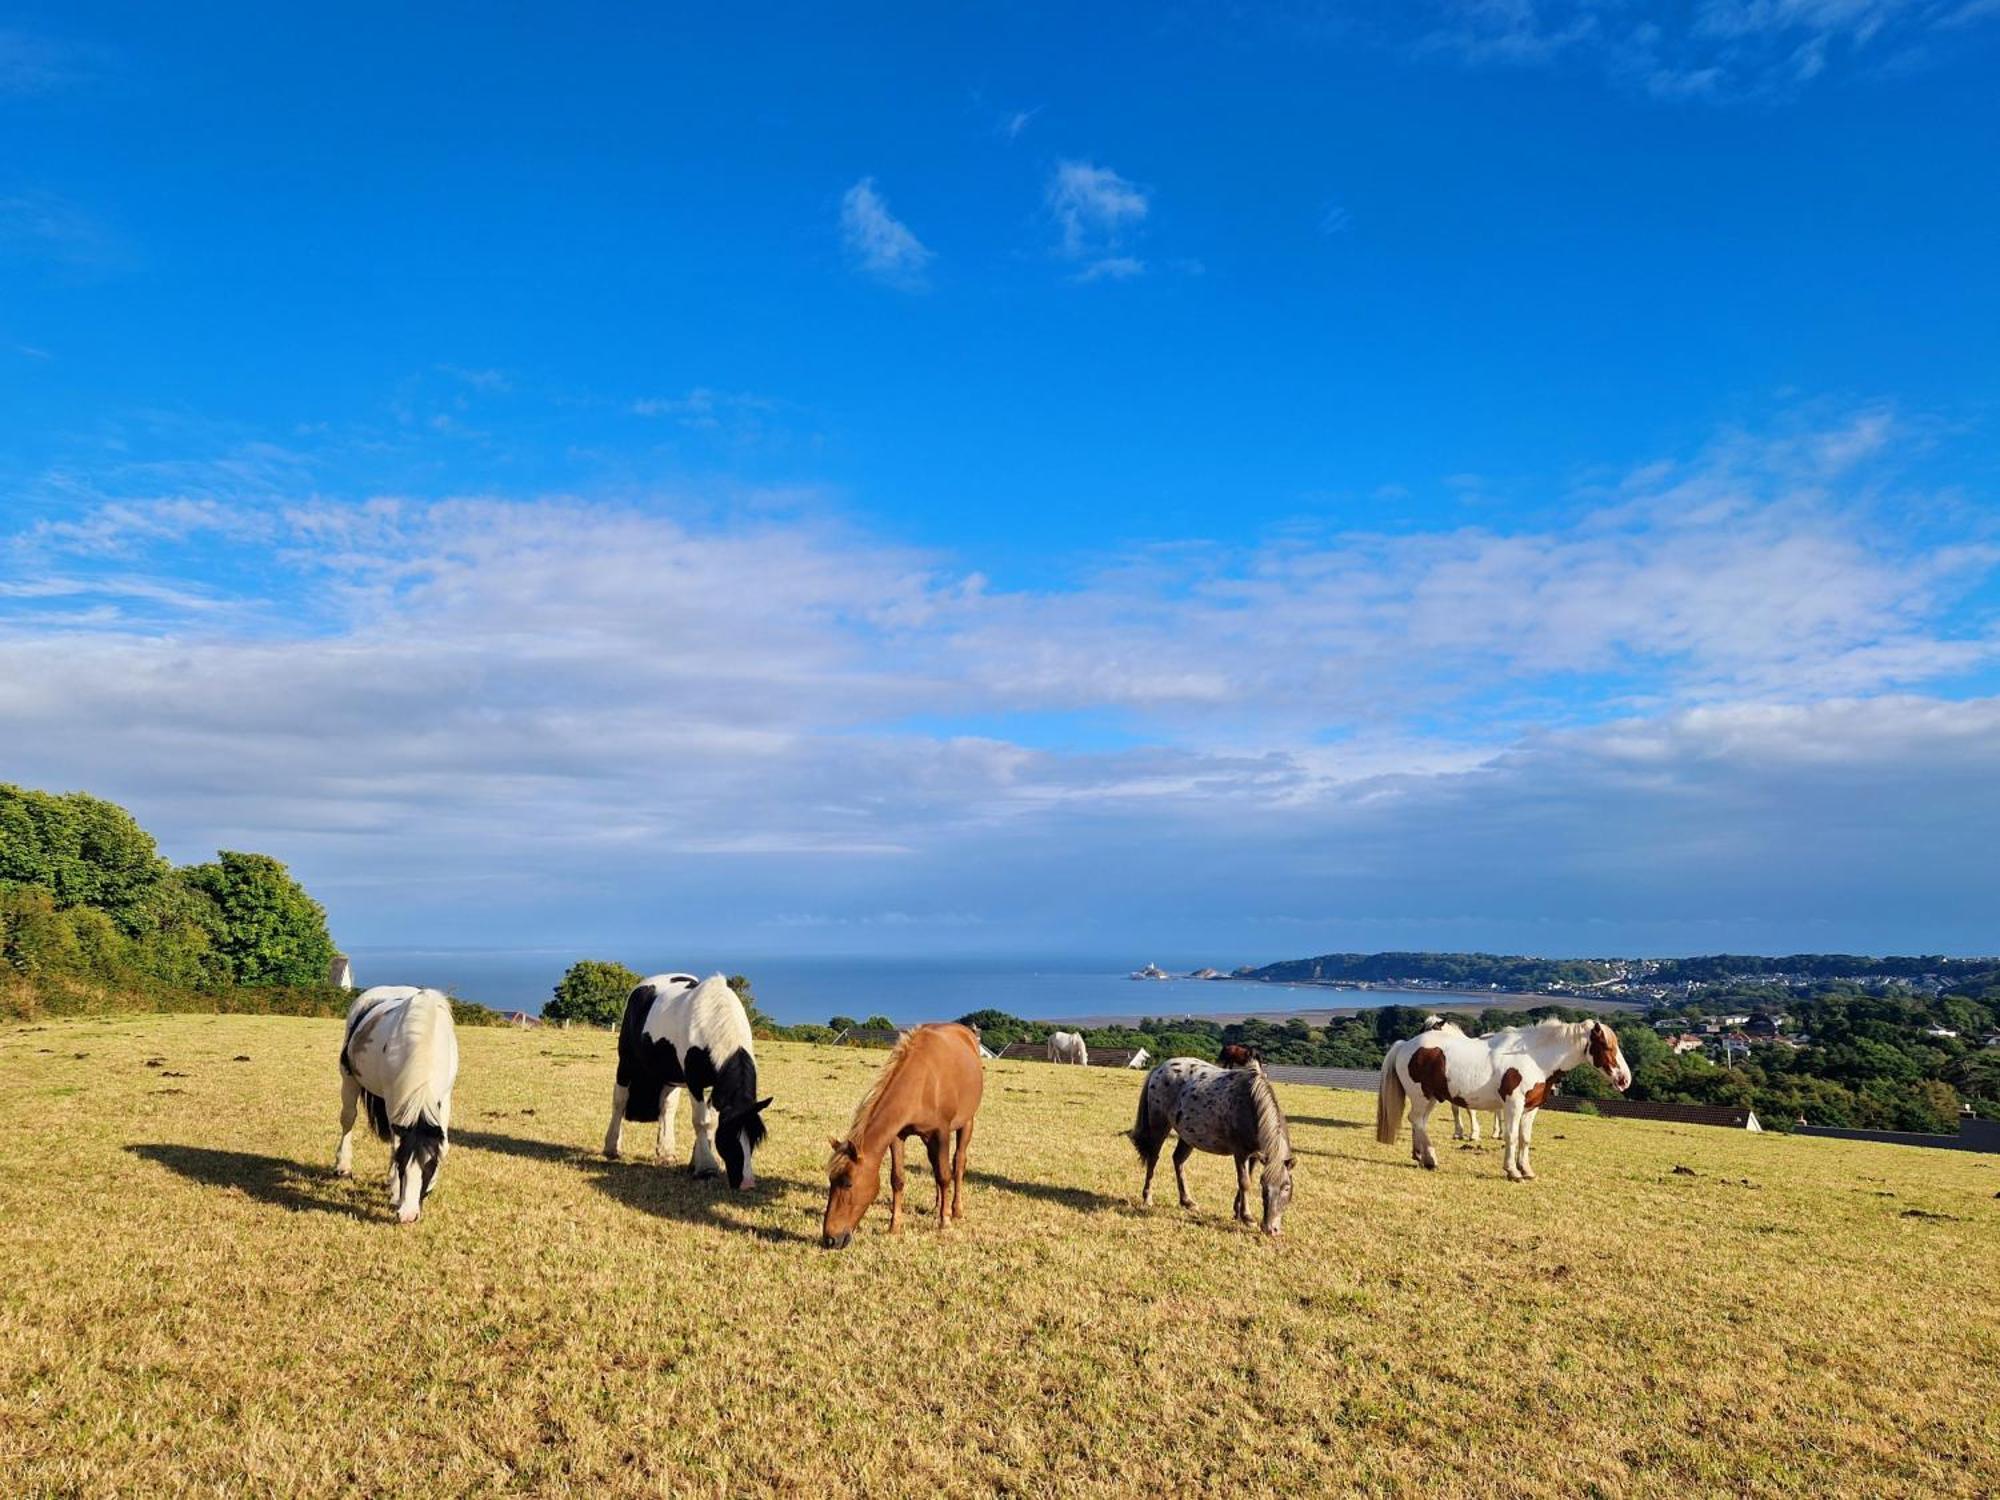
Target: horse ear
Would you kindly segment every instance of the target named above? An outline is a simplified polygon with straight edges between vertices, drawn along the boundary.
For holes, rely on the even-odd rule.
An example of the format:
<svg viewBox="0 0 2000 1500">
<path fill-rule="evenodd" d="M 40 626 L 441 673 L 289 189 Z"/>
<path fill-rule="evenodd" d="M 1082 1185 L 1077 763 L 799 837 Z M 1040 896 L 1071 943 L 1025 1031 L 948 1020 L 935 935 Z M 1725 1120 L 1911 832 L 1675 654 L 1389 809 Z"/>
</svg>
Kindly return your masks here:
<svg viewBox="0 0 2000 1500">
<path fill-rule="evenodd" d="M 757 1101 L 752 1107 L 752 1112 L 761 1112 L 770 1105 L 773 1101 L 774 1096 L 767 1096 L 766 1098 Z"/>
<path fill-rule="evenodd" d="M 829 1136 L 828 1139 L 830 1149 L 835 1152 L 840 1152 L 844 1150 L 844 1144 L 837 1136 Z"/>
</svg>

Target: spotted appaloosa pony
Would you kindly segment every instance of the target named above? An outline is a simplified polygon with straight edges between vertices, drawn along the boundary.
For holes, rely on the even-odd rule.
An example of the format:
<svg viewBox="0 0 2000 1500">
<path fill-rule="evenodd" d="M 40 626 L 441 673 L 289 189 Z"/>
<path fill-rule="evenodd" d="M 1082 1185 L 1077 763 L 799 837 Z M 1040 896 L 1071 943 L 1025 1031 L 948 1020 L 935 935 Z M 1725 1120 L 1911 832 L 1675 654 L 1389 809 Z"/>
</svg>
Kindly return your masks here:
<svg viewBox="0 0 2000 1500">
<path fill-rule="evenodd" d="M 451 1100 L 459 1059 L 449 998 L 438 990 L 405 986 L 376 986 L 361 993 L 350 1005 L 339 1063 L 342 1081 L 341 1132 L 334 1165 L 337 1176 L 352 1175 L 352 1133 L 360 1107 L 365 1105 L 371 1130 L 391 1147 L 388 1187 L 391 1204 L 402 1223 L 416 1222 L 447 1152 Z"/>
<path fill-rule="evenodd" d="M 1196 1150 L 1233 1156 L 1237 1167 L 1236 1220 L 1249 1224 L 1247 1207 L 1251 1163 L 1262 1164 L 1262 1232 L 1276 1236 L 1292 1196 L 1293 1159 L 1287 1123 L 1260 1065 L 1228 1069 L 1193 1058 L 1174 1058 L 1160 1064 L 1149 1073 L 1142 1088 L 1131 1138 L 1146 1168 L 1141 1201 L 1150 1208 L 1153 1175 L 1167 1134 L 1180 1135 L 1172 1160 L 1182 1208 L 1194 1207 L 1184 1177 L 1184 1161 Z"/>
<path fill-rule="evenodd" d="M 1621 1093 L 1632 1080 L 1613 1029 L 1599 1020 L 1571 1023 L 1550 1019 L 1535 1026 L 1505 1029 L 1472 1039 L 1450 1026 L 1428 1029 L 1387 1049 L 1378 1092 L 1377 1140 L 1390 1145 L 1397 1139 L 1407 1097 L 1414 1159 L 1428 1169 L 1438 1165 L 1428 1134 L 1428 1118 L 1434 1105 L 1447 1102 L 1467 1109 L 1498 1110 L 1505 1172 L 1510 1180 L 1533 1179 L 1530 1152 L 1535 1114 L 1561 1075 L 1587 1061 L 1604 1073 Z"/>
<path fill-rule="evenodd" d="M 1050 1034 L 1047 1040 L 1047 1055 L 1050 1062 L 1072 1064 L 1082 1066 L 1088 1066 L 1088 1052 L 1084 1037 L 1079 1033 L 1056 1031 Z"/>
<path fill-rule="evenodd" d="M 1218 1058 L 1218 1065 L 1225 1068 L 1244 1068 L 1261 1062 L 1261 1056 L 1257 1049 L 1246 1044 L 1232 1043 L 1221 1048 Z"/>
<path fill-rule="evenodd" d="M 974 1120 L 984 1091 L 978 1034 L 962 1024 L 937 1024 L 915 1027 L 901 1038 L 856 1110 L 846 1139 L 830 1138 L 829 1191 L 820 1243 L 827 1249 L 844 1249 L 879 1190 L 883 1156 L 889 1157 L 892 1195 L 889 1233 L 899 1232 L 905 1181 L 902 1162 L 902 1140 L 915 1135 L 924 1141 L 936 1186 L 939 1229 L 944 1229 L 946 1212 L 947 1153 L 950 1149 L 950 1216 L 962 1218 L 961 1199 Z"/>
<path fill-rule="evenodd" d="M 681 1090 L 690 1093 L 696 1138 L 690 1167 L 698 1178 L 723 1174 L 732 1188 L 754 1188 L 754 1153 L 767 1135 L 761 1113 L 773 1100 L 757 1098 L 757 1071 L 750 1027 L 742 1003 L 720 973 L 700 982 L 689 974 L 669 973 L 643 980 L 629 995 L 620 1031 L 616 1080 L 603 1154 L 615 1160 L 621 1153 L 624 1121 L 659 1122 L 655 1158 L 663 1164 L 673 1157 L 675 1117 Z M 717 1118 L 711 1140 L 711 1104 Z"/>
</svg>

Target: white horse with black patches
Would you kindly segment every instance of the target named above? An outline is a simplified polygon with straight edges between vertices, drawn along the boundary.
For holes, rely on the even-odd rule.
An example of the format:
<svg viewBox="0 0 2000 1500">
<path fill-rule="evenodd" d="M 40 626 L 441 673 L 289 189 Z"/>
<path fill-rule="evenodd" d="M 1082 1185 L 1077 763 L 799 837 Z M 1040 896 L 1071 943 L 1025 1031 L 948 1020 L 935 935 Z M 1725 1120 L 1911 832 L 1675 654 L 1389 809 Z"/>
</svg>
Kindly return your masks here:
<svg viewBox="0 0 2000 1500">
<path fill-rule="evenodd" d="M 338 1176 L 351 1176 L 353 1127 L 364 1104 L 373 1133 L 390 1144 L 389 1197 L 401 1223 L 416 1222 L 449 1148 L 448 1126 L 459 1055 L 449 998 L 438 990 L 405 986 L 376 986 L 361 993 L 350 1006 L 340 1064 L 343 1089 L 340 1138 L 334 1167 Z"/>
<path fill-rule="evenodd" d="M 772 1099 L 757 1099 L 757 1073 L 750 1027 L 741 1001 L 720 973 L 700 982 L 693 975 L 674 973 L 644 979 L 630 994 L 620 1031 L 616 1079 L 604 1153 L 615 1160 L 621 1153 L 624 1121 L 659 1122 L 655 1159 L 664 1164 L 674 1155 L 674 1123 L 681 1091 L 690 1093 L 696 1139 L 690 1167 L 698 1178 L 723 1174 L 733 1189 L 755 1186 L 753 1158 L 766 1133 L 761 1114 Z M 716 1117 L 711 1138 L 711 1106 Z"/>
<path fill-rule="evenodd" d="M 1510 1181 L 1535 1177 L 1529 1158 L 1535 1114 L 1563 1075 L 1586 1061 L 1601 1070 L 1619 1092 L 1629 1087 L 1632 1078 L 1613 1029 L 1599 1020 L 1571 1023 L 1551 1019 L 1534 1026 L 1504 1029 L 1473 1039 L 1447 1023 L 1392 1045 L 1385 1054 L 1378 1093 L 1377 1140 L 1390 1145 L 1397 1139 L 1407 1098 L 1414 1159 L 1430 1170 L 1438 1165 L 1427 1128 L 1432 1107 L 1445 1103 L 1468 1110 L 1497 1110 L 1503 1146 L 1503 1166 Z"/>
<path fill-rule="evenodd" d="M 1088 1066 L 1088 1052 L 1084 1037 L 1080 1033 L 1053 1031 L 1047 1039 L 1047 1054 L 1049 1062 Z"/>
</svg>

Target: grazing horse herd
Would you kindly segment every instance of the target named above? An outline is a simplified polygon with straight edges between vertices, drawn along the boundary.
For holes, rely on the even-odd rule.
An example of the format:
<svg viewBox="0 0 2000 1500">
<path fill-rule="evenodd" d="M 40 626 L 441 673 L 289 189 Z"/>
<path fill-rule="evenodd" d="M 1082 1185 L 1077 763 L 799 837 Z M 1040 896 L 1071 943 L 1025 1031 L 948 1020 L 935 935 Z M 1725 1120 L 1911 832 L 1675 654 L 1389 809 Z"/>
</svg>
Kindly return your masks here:
<svg viewBox="0 0 2000 1500">
<path fill-rule="evenodd" d="M 656 1161 L 672 1159 L 678 1096 L 690 1095 L 696 1138 L 690 1167 L 697 1177 L 723 1176 L 734 1190 L 755 1187 L 754 1155 L 766 1136 L 751 1030 L 742 1003 L 723 978 L 670 972 L 645 979 L 630 993 L 620 1030 L 606 1157 L 621 1155 L 625 1121 L 657 1122 Z M 1428 1169 L 1438 1165 L 1427 1122 L 1438 1103 L 1468 1115 L 1476 1142 L 1479 1111 L 1495 1113 L 1509 1180 L 1533 1179 L 1530 1152 L 1535 1114 L 1565 1073 L 1589 1062 L 1622 1091 L 1632 1080 L 1613 1029 L 1600 1021 L 1548 1021 L 1474 1037 L 1435 1015 L 1415 1035 L 1388 1048 L 1378 1085 L 1377 1140 L 1394 1144 L 1407 1106 L 1414 1159 Z M 921 1139 L 932 1169 L 939 1226 L 961 1217 L 967 1156 L 984 1087 L 979 1037 L 963 1024 L 914 1027 L 899 1040 L 855 1111 L 845 1137 L 831 1137 L 822 1247 L 845 1248 L 879 1191 L 884 1157 L 891 1171 L 890 1233 L 900 1231 L 904 1193 L 903 1140 Z M 400 1222 L 416 1221 L 448 1151 L 451 1098 L 459 1061 L 449 999 L 436 989 L 378 985 L 358 995 L 349 1010 L 339 1063 L 343 1092 L 336 1174 L 350 1175 L 353 1126 L 364 1105 L 371 1128 L 390 1148 L 389 1197 Z M 1252 1166 L 1261 1168 L 1262 1231 L 1275 1237 L 1292 1197 L 1293 1156 L 1285 1117 L 1255 1050 L 1232 1044 L 1218 1065 L 1191 1058 L 1171 1058 L 1152 1069 L 1142 1086 L 1131 1139 L 1145 1167 L 1142 1202 L 1150 1208 L 1157 1159 L 1169 1134 L 1178 1136 L 1172 1162 L 1182 1208 L 1193 1208 L 1183 1166 L 1195 1150 L 1231 1156 L 1237 1168 L 1236 1220 L 1248 1224 Z M 1049 1044 L 1050 1061 L 1085 1061 L 1082 1036 L 1056 1032 Z"/>
</svg>

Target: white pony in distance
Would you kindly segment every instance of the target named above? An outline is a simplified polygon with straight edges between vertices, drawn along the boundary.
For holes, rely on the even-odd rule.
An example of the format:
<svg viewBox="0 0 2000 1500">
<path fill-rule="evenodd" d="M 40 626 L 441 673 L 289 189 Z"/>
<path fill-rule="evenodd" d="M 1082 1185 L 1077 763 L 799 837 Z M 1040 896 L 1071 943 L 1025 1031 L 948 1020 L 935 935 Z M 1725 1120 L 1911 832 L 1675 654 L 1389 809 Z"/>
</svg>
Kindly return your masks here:
<svg viewBox="0 0 2000 1500">
<path fill-rule="evenodd" d="M 1088 1066 L 1088 1052 L 1084 1037 L 1080 1033 L 1053 1031 L 1047 1039 L 1047 1054 L 1049 1062 Z"/>
<path fill-rule="evenodd" d="M 1470 1110 L 1498 1110 L 1505 1172 L 1510 1181 L 1534 1178 L 1529 1158 L 1535 1114 L 1558 1079 L 1587 1060 L 1603 1072 L 1619 1092 L 1630 1086 L 1631 1075 L 1612 1028 L 1600 1021 L 1569 1023 L 1551 1019 L 1534 1026 L 1504 1029 L 1473 1039 L 1448 1022 L 1390 1046 L 1384 1060 L 1378 1094 L 1378 1141 L 1390 1145 L 1397 1139 L 1407 1098 L 1415 1161 L 1432 1170 L 1438 1164 L 1428 1134 L 1428 1117 L 1437 1103 Z"/>
<path fill-rule="evenodd" d="M 390 1146 L 389 1197 L 401 1223 L 416 1222 L 448 1150 L 448 1125 L 459 1056 L 449 998 L 438 990 L 405 986 L 376 986 L 361 993 L 350 1005 L 340 1062 L 343 1090 L 340 1137 L 334 1166 L 337 1176 L 352 1175 L 352 1132 L 359 1109 L 365 1102 L 371 1129 Z"/>
</svg>

